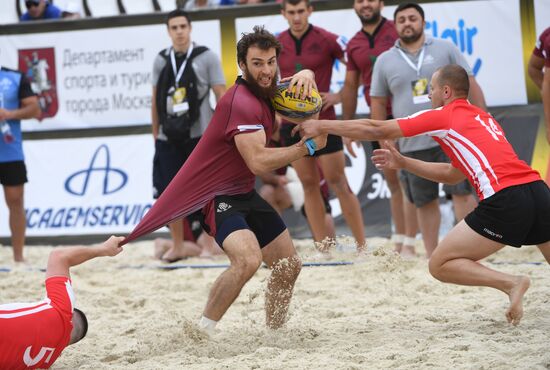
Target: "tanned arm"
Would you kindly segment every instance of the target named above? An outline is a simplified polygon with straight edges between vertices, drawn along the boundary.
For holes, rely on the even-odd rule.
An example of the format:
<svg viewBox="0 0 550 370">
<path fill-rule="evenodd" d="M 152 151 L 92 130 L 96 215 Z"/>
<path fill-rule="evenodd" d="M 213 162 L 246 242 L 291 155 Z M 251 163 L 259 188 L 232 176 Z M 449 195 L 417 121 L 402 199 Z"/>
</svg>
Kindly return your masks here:
<svg viewBox="0 0 550 370">
<path fill-rule="evenodd" d="M 75 266 L 94 258 L 104 256 L 115 256 L 124 250 L 118 245 L 125 238 L 112 236 L 108 240 L 99 245 L 91 246 L 65 247 L 56 248 L 50 253 L 46 273 L 46 277 L 57 276 L 70 276 L 69 268 Z"/>
</svg>

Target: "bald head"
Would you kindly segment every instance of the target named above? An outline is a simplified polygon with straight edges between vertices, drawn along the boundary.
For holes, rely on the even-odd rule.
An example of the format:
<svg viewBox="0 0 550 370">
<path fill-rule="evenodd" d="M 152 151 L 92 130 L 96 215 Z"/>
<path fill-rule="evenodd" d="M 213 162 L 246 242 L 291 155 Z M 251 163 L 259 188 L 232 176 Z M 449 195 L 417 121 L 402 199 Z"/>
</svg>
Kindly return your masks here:
<svg viewBox="0 0 550 370">
<path fill-rule="evenodd" d="M 458 65 L 454 64 L 449 64 L 439 68 L 436 72 L 437 74 L 435 82 L 441 87 L 446 85 L 450 87 L 454 92 L 456 97 L 467 97 L 469 93 L 469 77 L 465 69 Z"/>
</svg>

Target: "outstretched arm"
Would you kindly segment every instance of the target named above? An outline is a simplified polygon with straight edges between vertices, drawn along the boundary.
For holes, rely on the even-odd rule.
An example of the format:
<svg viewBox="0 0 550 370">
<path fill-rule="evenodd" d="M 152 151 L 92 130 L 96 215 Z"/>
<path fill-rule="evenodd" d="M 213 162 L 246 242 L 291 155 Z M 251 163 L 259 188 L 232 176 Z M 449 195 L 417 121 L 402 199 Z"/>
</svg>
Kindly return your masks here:
<svg viewBox="0 0 550 370">
<path fill-rule="evenodd" d="M 449 184 L 456 184 L 464 180 L 466 177 L 462 172 L 448 163 L 443 163 L 427 162 L 403 156 L 397 151 L 393 145 L 384 144 L 382 149 L 377 149 L 373 151 L 372 161 L 378 169 L 404 169 L 418 176 L 437 182 Z"/>
<path fill-rule="evenodd" d="M 75 266 L 94 258 L 104 256 L 115 256 L 124 250 L 118 245 L 125 238 L 112 236 L 106 241 L 98 245 L 83 247 L 63 247 L 57 248 L 50 253 L 46 273 L 46 278 L 53 276 L 70 276 L 69 268 Z"/>
<path fill-rule="evenodd" d="M 295 127 L 292 134 L 299 131 L 302 138 L 302 143 L 310 138 L 325 134 L 331 134 L 350 138 L 356 140 L 367 140 L 371 141 L 387 139 L 394 139 L 403 137 L 403 134 L 396 119 L 384 121 L 367 119 L 359 119 L 355 120 L 309 120 L 299 124 Z"/>
</svg>

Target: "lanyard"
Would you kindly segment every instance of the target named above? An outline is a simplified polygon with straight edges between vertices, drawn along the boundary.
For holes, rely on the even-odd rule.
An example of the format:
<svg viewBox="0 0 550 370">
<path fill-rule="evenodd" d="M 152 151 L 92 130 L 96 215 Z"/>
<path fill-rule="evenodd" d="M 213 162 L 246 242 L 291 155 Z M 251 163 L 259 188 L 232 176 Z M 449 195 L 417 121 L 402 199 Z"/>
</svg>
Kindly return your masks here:
<svg viewBox="0 0 550 370">
<path fill-rule="evenodd" d="M 397 49 L 403 58 L 411 68 L 417 72 L 417 76 L 420 77 L 420 71 L 423 63 L 425 47 L 422 47 L 418 60 L 416 67 L 412 62 L 400 48 L 397 48 Z"/>
<path fill-rule="evenodd" d="M 175 86 L 178 87 L 179 83 L 179 81 L 183 73 L 188 60 L 192 52 L 193 48 L 193 44 L 191 42 L 186 55 L 186 58 L 181 65 L 179 70 L 177 72 L 176 68 L 177 68 L 175 57 L 175 53 L 173 48 L 171 48 L 170 55 L 172 67 L 175 78 Z"/>
</svg>

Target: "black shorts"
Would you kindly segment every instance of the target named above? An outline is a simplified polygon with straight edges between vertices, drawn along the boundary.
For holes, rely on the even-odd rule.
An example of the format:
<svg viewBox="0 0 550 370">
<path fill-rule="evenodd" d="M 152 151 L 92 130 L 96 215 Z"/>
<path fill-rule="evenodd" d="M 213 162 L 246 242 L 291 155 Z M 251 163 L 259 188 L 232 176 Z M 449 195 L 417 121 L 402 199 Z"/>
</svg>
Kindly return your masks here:
<svg viewBox="0 0 550 370">
<path fill-rule="evenodd" d="M 222 195 L 215 198 L 214 203 L 216 231 L 215 238 L 218 244 L 222 246 L 225 239 L 233 232 L 238 230 L 247 229 L 251 230 L 255 235 L 261 248 L 265 247 L 285 230 L 286 226 L 277 212 L 254 190 L 248 193 L 230 196 Z M 206 224 L 204 228 L 209 228 Z"/>
<path fill-rule="evenodd" d="M 439 198 L 439 183 L 427 179 L 416 175 L 401 169 L 399 177 L 403 186 L 404 192 L 408 200 L 413 203 L 419 208 Z M 439 146 L 431 148 L 403 154 L 408 157 L 428 162 L 449 163 L 449 159 Z M 446 194 L 457 195 L 463 195 L 472 194 L 473 189 L 466 179 L 460 183 L 453 185 L 443 185 L 443 189 Z"/>
<path fill-rule="evenodd" d="M 327 142 L 326 146 L 322 149 L 315 152 L 314 156 L 318 156 L 337 152 L 343 150 L 343 146 L 342 137 L 333 135 L 328 135 Z M 282 124 L 280 128 L 280 135 L 281 141 L 283 146 L 287 147 L 293 145 L 297 143 L 301 140 L 299 133 L 297 133 L 293 136 L 291 136 L 291 132 L 295 126 L 294 124 Z"/>
<path fill-rule="evenodd" d="M 550 240 L 550 190 L 544 181 L 537 181 L 526 184 L 508 187 L 481 201 L 475 210 L 465 217 L 465 221 L 474 231 L 487 238 L 510 246 L 519 247 L 523 245 L 533 245 L 545 243 Z"/>
<path fill-rule="evenodd" d="M 18 186 L 28 182 L 27 175 L 26 167 L 24 161 L 16 161 L 12 162 L 6 162 L 0 163 L 0 184 L 7 186 Z"/>
<path fill-rule="evenodd" d="M 158 140 L 155 141 L 155 152 L 153 162 L 153 196 L 156 200 L 160 196 L 191 154 L 198 142 L 200 138 L 194 138 L 187 141 L 183 144 L 177 145 L 170 143 L 166 141 Z"/>
</svg>

